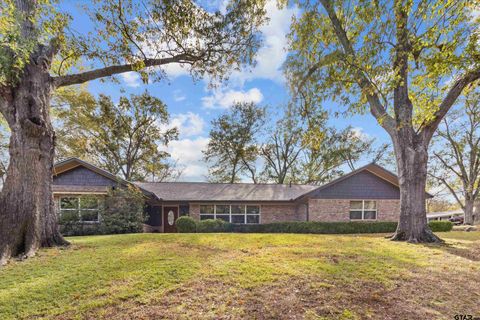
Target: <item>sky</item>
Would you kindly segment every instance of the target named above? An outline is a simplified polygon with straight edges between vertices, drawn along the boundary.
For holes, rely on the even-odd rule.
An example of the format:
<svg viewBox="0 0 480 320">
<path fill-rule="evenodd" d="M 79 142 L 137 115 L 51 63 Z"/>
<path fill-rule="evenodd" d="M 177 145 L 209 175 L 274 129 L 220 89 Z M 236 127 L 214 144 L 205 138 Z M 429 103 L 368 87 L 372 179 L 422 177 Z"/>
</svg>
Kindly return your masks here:
<svg viewBox="0 0 480 320">
<path fill-rule="evenodd" d="M 172 65 L 165 67 L 169 79 L 158 82 L 146 84 L 141 82 L 139 75 L 133 72 L 125 73 L 119 76 L 119 83 L 96 80 L 88 84 L 89 91 L 96 95 L 101 93 L 109 95 L 115 100 L 126 94 L 138 94 L 147 90 L 151 94 L 161 99 L 168 107 L 172 123 L 178 127 L 180 133 L 179 140 L 170 142 L 168 149 L 172 157 L 184 169 L 180 181 L 204 181 L 208 172 L 208 167 L 204 161 L 202 152 L 208 143 L 208 135 L 211 121 L 227 110 L 235 102 L 244 102 L 251 101 L 270 108 L 270 121 L 282 115 L 282 106 L 287 103 L 289 98 L 282 70 L 282 66 L 287 56 L 287 37 L 292 17 L 299 14 L 299 10 L 294 7 L 278 9 L 275 0 L 267 2 L 268 23 L 261 28 L 263 44 L 257 54 L 255 67 L 233 72 L 229 81 L 218 88 L 209 89 L 206 79 L 193 81 L 187 71 L 178 65 Z M 329 120 L 331 125 L 341 129 L 351 125 L 357 132 L 370 138 L 375 137 L 378 144 L 390 141 L 388 136 L 370 114 L 338 118 L 333 117 Z M 73 27 L 77 29 L 84 29 L 89 22 L 87 17 L 74 16 Z M 336 111 L 346 109 L 339 105 L 331 103 L 324 106 L 329 110 Z M 67 10 L 76 10 L 67 1 Z M 216 2 L 209 1 L 209 5 L 216 6 Z"/>
</svg>

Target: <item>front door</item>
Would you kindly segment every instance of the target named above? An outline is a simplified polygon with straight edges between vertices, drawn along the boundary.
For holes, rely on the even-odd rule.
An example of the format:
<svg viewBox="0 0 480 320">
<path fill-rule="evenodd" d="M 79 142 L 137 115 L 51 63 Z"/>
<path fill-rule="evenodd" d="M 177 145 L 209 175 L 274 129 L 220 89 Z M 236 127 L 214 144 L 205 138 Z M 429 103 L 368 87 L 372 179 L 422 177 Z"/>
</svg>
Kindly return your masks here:
<svg viewBox="0 0 480 320">
<path fill-rule="evenodd" d="M 178 207 L 170 206 L 164 206 L 163 208 L 163 212 L 164 232 L 167 233 L 172 233 L 176 232 L 175 221 L 177 220 L 178 216 Z"/>
</svg>

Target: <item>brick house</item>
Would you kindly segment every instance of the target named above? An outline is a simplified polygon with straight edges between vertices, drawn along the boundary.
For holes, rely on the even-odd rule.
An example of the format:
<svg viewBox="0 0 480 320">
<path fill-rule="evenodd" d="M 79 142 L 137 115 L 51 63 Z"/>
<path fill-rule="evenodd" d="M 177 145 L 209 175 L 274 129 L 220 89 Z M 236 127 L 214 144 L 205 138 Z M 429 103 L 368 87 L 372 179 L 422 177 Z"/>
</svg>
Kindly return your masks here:
<svg viewBox="0 0 480 320">
<path fill-rule="evenodd" d="M 133 184 L 140 188 L 146 198 L 148 217 L 145 227 L 146 232 L 175 232 L 175 220 L 182 215 L 189 215 L 197 220 L 208 219 L 222 219 L 229 222 L 253 224 L 286 221 L 397 221 L 400 209 L 399 204 L 400 195 L 397 175 L 373 163 L 360 168 L 322 186 L 306 185 L 255 184 L 245 183 L 231 184 L 195 182 L 128 182 L 91 164 L 76 158 L 72 158 L 59 162 L 54 166 L 53 181 L 53 192 L 56 209 L 59 214 L 68 210 L 78 213 L 80 220 L 90 224 L 100 220 L 100 208 L 102 199 L 108 193 L 108 189 L 120 185 Z"/>
</svg>

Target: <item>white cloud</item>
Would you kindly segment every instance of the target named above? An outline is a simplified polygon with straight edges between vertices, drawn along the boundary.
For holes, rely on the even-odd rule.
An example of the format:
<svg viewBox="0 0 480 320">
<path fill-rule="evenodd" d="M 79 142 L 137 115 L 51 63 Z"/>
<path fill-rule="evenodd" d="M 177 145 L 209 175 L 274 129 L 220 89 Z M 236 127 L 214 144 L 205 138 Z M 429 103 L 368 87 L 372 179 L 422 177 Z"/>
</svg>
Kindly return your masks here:
<svg viewBox="0 0 480 320">
<path fill-rule="evenodd" d="M 288 42 L 287 35 L 290 31 L 291 21 L 293 16 L 298 16 L 300 12 L 297 7 L 286 8 L 278 9 L 276 0 L 271 0 L 266 2 L 266 10 L 269 20 L 266 24 L 262 26 L 260 30 L 263 36 L 263 45 L 259 50 L 256 57 L 257 63 L 253 69 L 234 72 L 231 77 L 232 80 L 236 80 L 242 84 L 247 81 L 257 78 L 269 79 L 273 81 L 284 82 L 284 76 L 281 68 L 287 57 L 287 48 Z"/>
<path fill-rule="evenodd" d="M 230 77 L 231 81 L 241 86 L 247 81 L 259 78 L 268 79 L 278 82 L 284 82 L 284 77 L 281 68 L 288 54 L 287 49 L 288 42 L 287 35 L 290 30 L 292 17 L 300 14 L 298 7 L 283 8 L 279 10 L 276 0 L 268 0 L 265 7 L 269 21 L 259 28 L 263 39 L 263 43 L 256 56 L 256 65 L 252 68 L 247 66 L 245 70 L 233 72 Z M 174 78 L 190 74 L 190 66 L 173 63 L 161 67 L 170 78 Z M 227 1 L 217 1 L 209 4 L 208 7 L 217 9 L 224 14 L 226 10 Z M 155 52 L 149 48 L 144 45 L 143 52 Z M 198 44 L 194 38 L 188 40 L 197 45 Z M 204 80 L 208 82 L 210 80 L 208 76 Z"/>
<path fill-rule="evenodd" d="M 142 84 L 141 79 L 138 73 L 136 72 L 125 72 L 127 73 L 122 73 L 121 76 L 122 77 L 125 84 L 130 87 L 138 87 Z"/>
<path fill-rule="evenodd" d="M 263 100 L 263 95 L 258 88 L 253 88 L 247 91 L 227 89 L 226 91 L 222 90 L 217 90 L 213 92 L 213 95 L 204 97 L 202 98 L 202 102 L 204 107 L 210 109 L 225 109 L 231 107 L 234 103 L 239 102 L 251 102 L 258 103 Z"/>
<path fill-rule="evenodd" d="M 176 127 L 179 129 L 180 135 L 187 137 L 198 135 L 202 133 L 205 125 L 205 122 L 201 116 L 192 112 L 188 112 L 186 113 L 178 114 L 173 116 L 170 123 L 170 127 Z"/>
<path fill-rule="evenodd" d="M 372 138 L 370 134 L 366 133 L 362 127 L 355 127 L 350 130 L 353 132 L 354 136 L 362 140 L 369 140 Z"/>
<path fill-rule="evenodd" d="M 204 181 L 205 177 L 208 173 L 208 168 L 206 164 L 203 160 L 203 155 L 202 151 L 206 148 L 210 138 L 202 137 L 198 137 L 194 139 L 183 139 L 170 142 L 168 148 L 168 152 L 171 154 L 172 158 L 176 160 L 179 166 L 184 168 L 180 180 L 187 181 Z"/>
<path fill-rule="evenodd" d="M 182 93 L 182 91 L 178 89 L 179 90 L 174 90 L 173 95 L 173 97 L 174 101 L 178 102 L 182 101 L 186 99 L 186 95 Z"/>
</svg>

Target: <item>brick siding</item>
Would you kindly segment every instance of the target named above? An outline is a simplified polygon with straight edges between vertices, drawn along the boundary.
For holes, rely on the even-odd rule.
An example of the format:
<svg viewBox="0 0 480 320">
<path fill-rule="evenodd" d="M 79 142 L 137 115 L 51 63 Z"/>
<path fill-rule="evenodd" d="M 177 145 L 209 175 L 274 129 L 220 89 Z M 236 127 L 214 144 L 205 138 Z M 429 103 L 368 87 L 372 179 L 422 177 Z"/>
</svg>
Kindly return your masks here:
<svg viewBox="0 0 480 320">
<path fill-rule="evenodd" d="M 340 221 L 349 221 L 350 199 L 309 199 L 309 221 L 325 221 L 329 222 Z M 400 210 L 400 204 L 399 200 L 373 200 L 377 202 L 377 221 L 398 221 Z M 367 198 L 362 200 L 368 200 Z"/>
<path fill-rule="evenodd" d="M 302 204 L 288 204 L 261 204 L 260 223 L 268 223 L 286 221 L 306 221 L 306 205 Z M 190 203 L 189 215 L 198 222 L 200 219 L 200 204 Z"/>
</svg>

